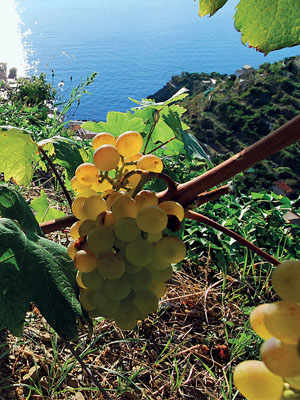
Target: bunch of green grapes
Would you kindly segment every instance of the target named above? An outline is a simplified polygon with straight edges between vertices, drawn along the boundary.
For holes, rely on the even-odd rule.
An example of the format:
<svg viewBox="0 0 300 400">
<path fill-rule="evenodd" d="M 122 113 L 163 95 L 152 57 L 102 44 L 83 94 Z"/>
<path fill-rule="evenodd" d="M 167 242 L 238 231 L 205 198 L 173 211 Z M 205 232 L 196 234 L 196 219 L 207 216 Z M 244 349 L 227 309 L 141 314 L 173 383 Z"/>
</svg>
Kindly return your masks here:
<svg viewBox="0 0 300 400">
<path fill-rule="evenodd" d="M 79 196 L 88 197 L 100 193 L 106 193 L 114 189 L 119 190 L 122 184 L 125 190 L 135 189 L 142 177 L 138 174 L 130 173 L 137 169 L 147 171 L 156 172 L 160 173 L 163 168 L 163 164 L 160 158 L 151 154 L 143 155 L 141 152 L 144 144 L 142 136 L 138 132 L 132 131 L 128 131 L 116 137 L 109 133 L 105 132 L 99 133 L 93 138 L 92 145 L 94 150 L 93 163 L 84 163 L 78 166 L 74 176 L 71 181 L 72 188 Z"/>
<path fill-rule="evenodd" d="M 250 360 L 240 363 L 236 368 L 234 372 L 234 382 L 236 386 L 245 397 L 249 400 L 261 400 L 300 399 L 300 352 L 299 348 L 300 342 L 300 260 L 286 261 L 279 265 L 272 273 L 272 283 L 273 287 L 282 300 L 274 303 L 268 303 L 262 304 L 255 308 L 250 315 L 250 323 L 253 329 L 264 341 L 260 350 L 262 361 Z"/>
<path fill-rule="evenodd" d="M 166 291 L 165 282 L 172 277 L 173 265 L 183 260 L 186 253 L 185 245 L 179 238 L 166 234 L 170 221 L 181 223 L 184 217 L 184 209 L 179 203 L 172 201 L 160 201 L 153 191 L 141 190 L 132 198 L 132 190 L 139 182 L 140 175 L 131 175 L 123 188 L 119 184 L 129 171 L 136 169 L 159 172 L 163 169 L 161 160 L 157 156 L 140 154 L 143 143 L 142 136 L 136 132 L 125 132 L 116 138 L 108 133 L 100 133 L 93 139 L 94 155 L 94 163 L 83 163 L 77 169 L 71 184 L 78 194 L 73 202 L 72 210 L 78 221 L 70 228 L 70 234 L 74 241 L 67 248 L 77 270 L 77 282 L 80 289 L 80 302 L 91 317 L 100 316 L 115 320 L 121 329 L 132 329 L 138 321 L 157 309 L 159 299 Z M 115 170 L 112 176 L 106 175 L 110 170 Z"/>
</svg>

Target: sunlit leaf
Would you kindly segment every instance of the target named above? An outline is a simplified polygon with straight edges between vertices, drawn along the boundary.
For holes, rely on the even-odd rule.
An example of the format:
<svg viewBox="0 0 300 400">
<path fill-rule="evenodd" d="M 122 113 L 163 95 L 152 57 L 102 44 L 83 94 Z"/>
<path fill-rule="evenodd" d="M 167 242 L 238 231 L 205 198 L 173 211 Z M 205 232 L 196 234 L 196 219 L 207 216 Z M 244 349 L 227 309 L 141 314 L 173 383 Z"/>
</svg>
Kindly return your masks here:
<svg viewBox="0 0 300 400">
<path fill-rule="evenodd" d="M 101 121 L 96 123 L 96 122 L 89 121 L 82 124 L 83 129 L 97 133 L 102 132 L 108 132 L 116 136 L 126 131 L 133 130 L 138 132 L 142 131 L 144 127 L 144 123 L 142 119 L 137 117 L 133 114 L 129 112 L 125 113 L 112 111 L 107 114 L 107 121 L 105 122 Z"/>
<path fill-rule="evenodd" d="M 237 11 L 235 15 L 235 28 L 242 33 L 242 42 L 248 46 L 256 48 L 257 50 L 267 54 L 271 51 L 300 44 L 300 5 L 299 0 L 241 0 L 237 6 Z"/>
<path fill-rule="evenodd" d="M 4 177 L 5 181 L 9 181 L 11 178 L 19 185 L 27 185 L 32 181 L 34 163 L 37 163 L 40 158 L 37 144 L 32 139 L 29 133 L 20 129 L 12 127 L 0 127 L 0 172 L 4 173 Z"/>
<path fill-rule="evenodd" d="M 30 205 L 35 212 L 35 216 L 38 222 L 41 223 L 47 221 L 65 216 L 65 213 L 55 208 L 51 207 L 50 206 L 48 199 L 44 191 L 42 190 L 40 194 L 40 197 L 35 198 L 31 201 Z"/>
<path fill-rule="evenodd" d="M 209 14 L 211 16 L 216 13 L 216 11 L 220 9 L 228 0 L 199 0 L 199 16 L 201 16 L 201 17 Z"/>
</svg>

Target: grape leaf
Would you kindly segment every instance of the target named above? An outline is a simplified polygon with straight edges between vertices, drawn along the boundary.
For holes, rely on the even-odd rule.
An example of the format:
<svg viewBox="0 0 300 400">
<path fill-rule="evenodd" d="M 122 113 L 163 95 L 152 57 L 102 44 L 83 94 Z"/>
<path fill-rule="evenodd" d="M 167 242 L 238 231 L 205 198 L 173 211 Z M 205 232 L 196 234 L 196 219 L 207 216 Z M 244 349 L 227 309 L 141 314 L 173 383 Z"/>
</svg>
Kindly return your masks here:
<svg viewBox="0 0 300 400">
<path fill-rule="evenodd" d="M 133 108 L 133 111 L 146 108 L 149 107 L 154 107 L 154 108 L 159 110 L 168 105 L 175 102 L 182 100 L 189 95 L 189 91 L 187 88 L 183 87 L 184 88 L 179 89 L 172 97 L 164 101 L 156 103 L 155 100 L 151 99 L 143 99 L 140 101 L 129 97 L 129 100 L 139 105 L 139 107 Z"/>
<path fill-rule="evenodd" d="M 97 133 L 102 132 L 108 132 L 116 136 L 124 132 L 129 130 L 141 132 L 144 128 L 144 121 L 140 118 L 136 117 L 135 115 L 130 112 L 125 113 L 112 111 L 107 114 L 107 121 L 105 122 L 101 121 L 96 123 L 96 122 L 89 121 L 82 124 L 82 128 L 89 131 Z"/>
<path fill-rule="evenodd" d="M 74 176 L 77 166 L 83 162 L 80 150 L 80 145 L 75 141 L 69 138 L 58 136 L 54 136 L 50 138 L 40 141 L 37 145 L 41 146 L 51 155 L 55 154 L 55 158 L 53 162 L 65 168 L 67 176 L 70 180 Z"/>
<path fill-rule="evenodd" d="M 75 271 L 73 263 L 67 254 L 66 249 L 60 245 L 34 234 L 27 236 L 11 219 L 1 218 L 0 225 L 0 327 L 9 329 L 16 334 L 21 331 L 24 318 L 30 302 L 34 302 L 42 314 L 59 335 L 66 339 L 74 339 L 77 335 L 77 318 L 84 318 L 78 298 L 78 293 L 75 278 Z"/>
<path fill-rule="evenodd" d="M 50 207 L 50 205 L 47 197 L 44 191 L 42 190 L 39 197 L 34 198 L 31 202 L 30 205 L 35 212 L 35 217 L 39 223 L 40 223 L 65 216 L 65 213 L 60 210 Z"/>
<path fill-rule="evenodd" d="M 220 8 L 224 6 L 224 4 L 229 0 L 199 0 L 199 16 L 202 17 L 209 14 L 211 16 L 215 14 Z"/>
<path fill-rule="evenodd" d="M 27 185 L 31 182 L 33 174 L 33 164 L 38 162 L 40 158 L 37 144 L 32 139 L 28 132 L 17 128 L 0 126 L 0 172 L 3 172 L 5 181 L 8 181 L 12 178 L 19 185 Z"/>
<path fill-rule="evenodd" d="M 35 233 L 42 236 L 42 232 L 37 221 L 34 216 L 30 208 L 24 199 L 21 195 L 17 190 L 5 184 L 0 184 L 0 216 L 5 218 L 9 218 L 18 221 L 18 222 L 22 228 L 27 234 L 31 233 Z"/>
<path fill-rule="evenodd" d="M 200 159 L 204 159 L 208 160 L 209 158 L 208 154 L 204 150 L 201 146 L 198 141 L 192 134 L 186 133 L 181 120 L 177 112 L 175 112 L 171 109 L 169 109 L 169 113 L 162 116 L 165 122 L 173 131 L 177 139 L 183 142 L 186 155 L 191 159 L 193 158 Z"/>
<path fill-rule="evenodd" d="M 281 49 L 281 48 L 294 46 L 300 43 L 300 4 L 299 0 L 240 0 L 235 16 L 235 28 L 242 33 L 242 42 L 250 47 L 253 47 L 266 55 L 271 51 Z"/>
</svg>

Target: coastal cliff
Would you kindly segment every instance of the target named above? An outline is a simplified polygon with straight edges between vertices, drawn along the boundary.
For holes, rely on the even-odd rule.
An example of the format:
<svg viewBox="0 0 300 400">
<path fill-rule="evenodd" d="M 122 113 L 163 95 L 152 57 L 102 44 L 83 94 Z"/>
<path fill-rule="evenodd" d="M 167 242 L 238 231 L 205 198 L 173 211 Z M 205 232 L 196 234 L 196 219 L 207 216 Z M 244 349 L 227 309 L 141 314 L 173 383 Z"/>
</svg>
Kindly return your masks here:
<svg viewBox="0 0 300 400">
<path fill-rule="evenodd" d="M 189 88 L 190 96 L 183 100 L 182 104 L 187 110 L 183 117 L 185 122 L 190 126 L 192 132 L 200 142 L 208 145 L 218 160 L 224 159 L 250 145 L 300 113 L 300 56 L 287 58 L 274 64 L 266 63 L 255 69 L 247 65 L 231 75 L 214 73 L 209 74 L 201 73 L 202 74 L 184 72 L 180 75 L 174 76 L 163 88 L 148 97 L 160 102 L 171 96 L 182 87 Z M 300 143 L 298 142 L 251 169 L 251 173 L 246 171 L 243 182 L 245 186 L 254 190 L 271 187 L 274 182 L 282 180 L 291 187 L 295 195 L 300 193 Z"/>
</svg>

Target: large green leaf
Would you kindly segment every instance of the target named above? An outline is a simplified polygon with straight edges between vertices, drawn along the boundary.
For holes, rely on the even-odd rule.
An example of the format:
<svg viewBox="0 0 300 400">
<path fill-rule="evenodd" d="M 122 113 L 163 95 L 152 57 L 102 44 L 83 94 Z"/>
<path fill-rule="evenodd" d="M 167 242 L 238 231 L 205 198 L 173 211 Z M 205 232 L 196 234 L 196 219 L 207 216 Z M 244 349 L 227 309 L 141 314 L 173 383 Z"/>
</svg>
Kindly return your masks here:
<svg viewBox="0 0 300 400">
<path fill-rule="evenodd" d="M 42 236 L 42 232 L 37 221 L 32 212 L 30 208 L 24 199 L 19 192 L 15 189 L 5 184 L 0 184 L 0 216 L 6 218 L 12 219 L 18 221 L 18 222 L 26 234 L 34 233 Z"/>
<path fill-rule="evenodd" d="M 235 15 L 235 28 L 242 33 L 242 42 L 266 54 L 271 51 L 300 44 L 300 0 L 241 0 L 237 6 L 237 11 Z"/>
<path fill-rule="evenodd" d="M 65 216 L 65 213 L 55 208 L 50 207 L 50 205 L 47 197 L 44 191 L 41 191 L 40 196 L 36 198 L 33 199 L 30 204 L 32 208 L 35 212 L 35 216 L 38 222 L 41 223 L 47 221 Z"/>
<path fill-rule="evenodd" d="M 117 136 L 124 132 L 129 130 L 141 132 L 144 128 L 144 121 L 140 118 L 136 117 L 135 115 L 130 112 L 125 113 L 112 111 L 107 114 L 107 121 L 105 122 L 101 121 L 96 123 L 91 121 L 83 123 L 82 128 L 96 133 L 103 132 L 108 132 L 116 136 Z"/>
<path fill-rule="evenodd" d="M 65 248 L 37 235 L 27 236 L 11 219 L 0 218 L 0 328 L 8 328 L 15 334 L 20 333 L 29 302 L 34 302 L 48 322 L 64 339 L 74 339 L 77 335 L 77 319 L 83 316 L 80 304 L 77 297 L 77 288 L 75 280 L 75 272 L 72 260 L 68 256 Z"/>
<path fill-rule="evenodd" d="M 37 144 L 42 147 L 51 155 L 55 155 L 54 163 L 59 165 L 65 168 L 68 178 L 70 179 L 74 176 L 77 166 L 83 162 L 80 149 L 80 144 L 72 139 L 59 136 L 54 136 L 50 138 L 41 141 Z"/>
<path fill-rule="evenodd" d="M 0 129 L 0 172 L 3 172 L 5 181 L 8 181 L 12 178 L 18 185 L 27 185 L 31 182 L 33 174 L 33 165 L 38 162 L 40 158 L 37 144 L 32 139 L 29 133 L 20 129 L 12 127 L 2 127 Z"/>
<path fill-rule="evenodd" d="M 216 13 L 216 11 L 220 9 L 228 0 L 199 0 L 199 16 L 201 17 L 209 14 L 211 16 Z"/>
</svg>

